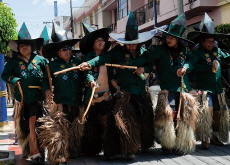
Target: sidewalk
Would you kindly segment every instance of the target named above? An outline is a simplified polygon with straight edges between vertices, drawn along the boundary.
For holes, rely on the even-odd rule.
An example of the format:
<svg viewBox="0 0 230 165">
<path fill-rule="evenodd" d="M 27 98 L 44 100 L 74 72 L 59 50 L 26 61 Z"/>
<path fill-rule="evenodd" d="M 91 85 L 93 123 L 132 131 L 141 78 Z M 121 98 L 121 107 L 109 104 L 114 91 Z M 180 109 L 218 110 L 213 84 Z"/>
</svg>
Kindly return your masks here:
<svg viewBox="0 0 230 165">
<path fill-rule="evenodd" d="M 212 165 L 216 164 L 221 165 L 230 165 L 230 143 L 226 143 L 224 147 L 215 146 L 211 145 L 209 150 L 202 150 L 201 147 L 200 142 L 196 142 L 196 150 L 192 155 L 178 156 L 173 154 L 165 155 L 162 153 L 160 145 L 156 144 L 155 148 L 149 150 L 148 152 L 137 155 L 135 159 L 131 161 L 126 160 L 125 158 L 121 156 L 115 157 L 115 159 L 110 161 L 105 160 L 103 153 L 95 157 L 80 157 L 76 159 L 69 159 L 69 165 L 124 165 L 128 164 L 137 165 L 194 165 Z M 15 165 L 28 165 L 30 161 L 21 159 L 21 148 L 17 145 L 12 145 L 14 141 L 14 131 L 9 133 L 0 133 L 0 144 L 1 150 L 8 150 L 15 151 L 15 157 L 16 161 Z M 14 128 L 12 115 L 13 111 L 13 108 L 8 108 L 8 118 L 10 126 Z M 50 165 L 47 161 L 45 165 Z"/>
</svg>

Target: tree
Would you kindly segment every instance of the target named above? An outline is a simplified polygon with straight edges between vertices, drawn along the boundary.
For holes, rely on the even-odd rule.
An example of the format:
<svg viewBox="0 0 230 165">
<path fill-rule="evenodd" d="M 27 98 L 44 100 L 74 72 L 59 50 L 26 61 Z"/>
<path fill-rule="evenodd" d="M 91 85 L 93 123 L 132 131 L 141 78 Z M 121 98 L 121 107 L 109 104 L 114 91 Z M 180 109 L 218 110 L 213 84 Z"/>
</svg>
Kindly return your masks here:
<svg viewBox="0 0 230 165">
<path fill-rule="evenodd" d="M 229 34 L 230 32 L 230 24 L 222 24 L 215 26 L 215 31 L 216 33 L 220 33 Z M 220 40 L 223 47 L 224 45 L 226 48 L 224 49 L 230 49 L 228 48 L 230 44 L 230 36 L 228 37 L 227 37 L 223 39 Z"/>
<path fill-rule="evenodd" d="M 6 54 L 9 49 L 7 46 L 8 41 L 12 40 L 16 40 L 17 38 L 17 31 L 16 29 L 17 25 L 15 17 L 14 19 L 14 14 L 12 13 L 12 9 L 4 5 L 4 3 L 0 2 L 0 44 L 0 53 L 5 54 Z"/>
</svg>

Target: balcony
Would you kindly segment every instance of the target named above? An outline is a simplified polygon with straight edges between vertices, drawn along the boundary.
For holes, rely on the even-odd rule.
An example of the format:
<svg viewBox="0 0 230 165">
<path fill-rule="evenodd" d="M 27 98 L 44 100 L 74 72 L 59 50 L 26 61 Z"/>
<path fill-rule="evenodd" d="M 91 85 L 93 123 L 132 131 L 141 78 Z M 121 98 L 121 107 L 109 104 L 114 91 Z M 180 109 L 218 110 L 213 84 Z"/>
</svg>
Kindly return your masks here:
<svg viewBox="0 0 230 165">
<path fill-rule="evenodd" d="M 111 31 L 116 33 L 117 29 L 117 23 L 114 23 L 110 25 L 107 27 L 112 29 L 113 30 Z"/>
<path fill-rule="evenodd" d="M 153 1 L 141 7 L 133 12 L 136 20 L 137 20 L 137 23 L 139 26 L 144 24 L 150 21 L 152 21 L 154 16 Z"/>
</svg>

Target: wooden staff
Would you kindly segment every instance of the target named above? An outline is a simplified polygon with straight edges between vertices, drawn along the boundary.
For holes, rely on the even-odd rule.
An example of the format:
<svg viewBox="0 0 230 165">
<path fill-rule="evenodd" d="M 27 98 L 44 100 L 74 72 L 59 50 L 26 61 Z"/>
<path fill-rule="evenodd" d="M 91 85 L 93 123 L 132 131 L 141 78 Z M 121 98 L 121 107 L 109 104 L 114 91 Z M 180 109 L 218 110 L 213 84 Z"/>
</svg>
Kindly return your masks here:
<svg viewBox="0 0 230 165">
<path fill-rule="evenodd" d="M 85 117 L 91 105 L 92 101 L 95 91 L 96 87 L 95 86 L 92 88 L 92 92 L 89 100 L 88 105 L 81 119 L 81 122 L 84 122 L 85 121 Z"/>
<path fill-rule="evenodd" d="M 56 75 L 67 72 L 72 70 L 79 69 L 81 68 L 78 66 L 74 67 L 73 67 L 62 70 L 54 73 L 54 75 Z M 88 67 L 85 67 L 84 70 L 89 70 L 92 68 Z"/>
<path fill-rule="evenodd" d="M 129 66 L 116 64 L 111 64 L 105 63 L 105 67 L 106 66 L 121 67 L 126 68 L 136 69 L 139 67 L 135 66 Z"/>
<path fill-rule="evenodd" d="M 28 86 L 28 88 L 39 88 L 40 89 L 42 87 L 38 86 Z"/>
<path fill-rule="evenodd" d="M 49 85 L 51 92 L 52 90 L 52 81 L 50 71 L 49 65 L 46 65 L 46 68 L 48 76 Z"/>
<path fill-rule="evenodd" d="M 21 100 L 18 110 L 17 109 L 16 119 L 20 116 L 22 107 L 23 105 L 24 99 L 23 92 L 21 86 L 19 82 L 17 82 L 17 85 L 21 96 Z"/>
<path fill-rule="evenodd" d="M 179 126 L 179 120 L 181 120 L 180 117 L 181 106 L 182 98 L 182 94 L 183 80 L 183 76 L 185 75 L 181 75 L 181 79 L 180 90 L 179 103 L 177 116 L 176 121 L 177 119 L 177 124 L 175 129 L 177 130 Z"/>
</svg>

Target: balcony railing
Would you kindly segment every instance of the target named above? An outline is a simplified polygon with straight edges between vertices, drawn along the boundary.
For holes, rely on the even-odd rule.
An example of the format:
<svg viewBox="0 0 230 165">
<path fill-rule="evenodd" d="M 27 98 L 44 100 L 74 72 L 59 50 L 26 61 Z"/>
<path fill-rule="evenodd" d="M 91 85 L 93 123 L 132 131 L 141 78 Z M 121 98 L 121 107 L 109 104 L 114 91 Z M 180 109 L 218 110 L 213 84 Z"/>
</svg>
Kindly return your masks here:
<svg viewBox="0 0 230 165">
<path fill-rule="evenodd" d="M 108 26 L 108 27 L 112 29 L 112 31 L 115 31 L 117 28 L 117 23 L 114 23 Z"/>
<path fill-rule="evenodd" d="M 154 15 L 153 6 L 153 1 L 152 1 L 136 10 L 134 12 L 135 19 L 136 19 L 139 26 L 148 22 L 152 20 L 153 20 Z"/>
</svg>

